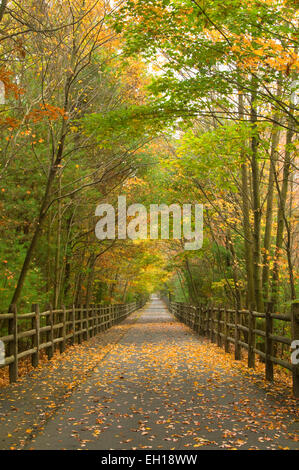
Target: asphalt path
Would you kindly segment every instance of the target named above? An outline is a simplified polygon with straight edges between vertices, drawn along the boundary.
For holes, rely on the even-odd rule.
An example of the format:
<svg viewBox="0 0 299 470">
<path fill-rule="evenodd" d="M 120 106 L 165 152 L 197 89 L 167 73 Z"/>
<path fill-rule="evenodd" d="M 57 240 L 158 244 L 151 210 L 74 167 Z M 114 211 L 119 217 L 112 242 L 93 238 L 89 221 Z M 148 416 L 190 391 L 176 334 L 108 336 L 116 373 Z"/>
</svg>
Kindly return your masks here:
<svg viewBox="0 0 299 470">
<path fill-rule="evenodd" d="M 154 299 L 147 306 L 137 320 L 133 322 L 102 360 L 98 362 L 83 382 L 79 384 L 31 438 L 26 440 L 23 448 L 60 450 L 85 449 L 107 450 L 122 449 L 177 449 L 181 450 L 206 449 L 298 449 L 296 438 L 296 417 L 292 401 L 273 395 L 260 385 L 258 380 L 236 365 L 231 357 L 205 339 L 199 337 L 188 328 L 175 320 L 160 300 Z"/>
</svg>

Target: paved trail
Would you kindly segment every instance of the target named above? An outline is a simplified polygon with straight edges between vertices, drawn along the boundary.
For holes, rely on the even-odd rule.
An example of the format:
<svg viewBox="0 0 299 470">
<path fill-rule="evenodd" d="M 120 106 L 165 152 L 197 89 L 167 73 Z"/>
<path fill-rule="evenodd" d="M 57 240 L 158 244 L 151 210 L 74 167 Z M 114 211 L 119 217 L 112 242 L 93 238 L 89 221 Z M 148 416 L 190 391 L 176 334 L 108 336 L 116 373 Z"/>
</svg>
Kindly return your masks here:
<svg viewBox="0 0 299 470">
<path fill-rule="evenodd" d="M 266 393 L 242 374 L 225 367 L 209 354 L 209 344 L 199 339 L 184 326 L 176 322 L 165 308 L 161 301 L 153 300 L 147 309 L 85 383 L 75 392 L 58 412 L 46 425 L 43 432 L 28 446 L 35 449 L 120 449 L 145 448 L 150 449 L 235 448 L 276 448 L 283 447 L 298 448 L 298 444 L 286 436 L 287 431 L 294 433 L 293 415 L 279 403 L 267 397 Z"/>
<path fill-rule="evenodd" d="M 159 300 L 153 300 L 110 352 L 46 423 L 40 433 L 26 444 L 25 449 L 179 449 L 185 450 L 200 449 L 272 449 L 285 448 L 298 449 L 298 444 L 294 439 L 296 429 L 295 416 L 289 401 L 279 401 L 255 383 L 254 378 L 246 376 L 230 357 L 205 340 L 197 337 L 186 327 L 176 321 Z"/>
</svg>

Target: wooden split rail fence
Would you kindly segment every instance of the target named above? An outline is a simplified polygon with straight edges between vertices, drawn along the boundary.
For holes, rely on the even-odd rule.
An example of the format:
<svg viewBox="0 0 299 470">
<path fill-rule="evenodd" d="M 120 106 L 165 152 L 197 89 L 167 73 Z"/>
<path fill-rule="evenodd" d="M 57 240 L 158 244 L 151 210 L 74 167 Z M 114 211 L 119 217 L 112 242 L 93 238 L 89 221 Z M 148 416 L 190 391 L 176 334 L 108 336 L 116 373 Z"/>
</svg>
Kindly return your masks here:
<svg viewBox="0 0 299 470">
<path fill-rule="evenodd" d="M 88 339 L 120 322 L 133 312 L 141 308 L 145 304 L 141 302 L 134 302 L 127 304 L 118 304 L 105 306 L 101 305 L 92 305 L 67 308 L 53 309 L 50 305 L 46 311 L 41 312 L 38 304 L 33 304 L 31 313 L 18 314 L 16 307 L 12 305 L 8 314 L 0 314 L 0 324 L 1 330 L 0 345 L 2 345 L 2 360 L 0 364 L 0 368 L 8 366 L 10 382 L 16 382 L 18 375 L 18 363 L 20 359 L 30 356 L 33 367 L 38 367 L 41 351 L 45 350 L 49 359 L 51 359 L 56 348 L 63 352 L 68 344 L 80 343 Z"/>
<path fill-rule="evenodd" d="M 195 306 L 177 302 L 167 302 L 170 311 L 175 315 L 178 320 L 183 322 L 200 334 L 204 335 L 208 337 L 219 346 L 223 346 L 226 352 L 230 352 L 230 344 L 234 344 L 234 352 L 236 361 L 241 359 L 241 349 L 243 348 L 248 351 L 248 367 L 252 368 L 255 367 L 255 355 L 260 356 L 265 363 L 265 375 L 267 380 L 273 381 L 273 365 L 276 364 L 292 372 L 293 380 L 293 392 L 295 397 L 299 399 L 299 365 L 291 362 L 291 346 L 299 348 L 299 302 L 292 305 L 291 315 L 285 315 L 271 312 L 271 304 L 268 305 L 267 312 L 263 313 L 247 310 L 238 310 L 222 308 Z M 274 320 L 278 320 L 286 323 L 290 325 L 290 335 L 278 336 L 274 330 Z M 275 353 L 275 345 L 280 344 L 287 345 L 287 357 L 278 357 Z M 265 347 L 259 349 L 258 344 L 263 344 Z M 259 343 L 257 341 L 258 337 L 263 340 Z M 299 354 L 297 353 L 297 362 L 298 362 Z"/>
</svg>

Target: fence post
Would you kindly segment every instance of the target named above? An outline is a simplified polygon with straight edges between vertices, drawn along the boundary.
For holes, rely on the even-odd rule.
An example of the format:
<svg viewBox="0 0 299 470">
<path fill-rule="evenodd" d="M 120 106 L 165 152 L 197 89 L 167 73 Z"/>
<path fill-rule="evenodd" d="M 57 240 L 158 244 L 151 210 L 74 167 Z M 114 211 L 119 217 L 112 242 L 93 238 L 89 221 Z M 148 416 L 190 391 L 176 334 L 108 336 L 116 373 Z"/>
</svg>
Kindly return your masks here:
<svg viewBox="0 0 299 470">
<path fill-rule="evenodd" d="M 213 343 L 214 341 L 214 310 L 212 306 L 210 309 L 210 339 Z"/>
<path fill-rule="evenodd" d="M 195 313 L 195 328 L 197 333 L 199 334 L 200 330 L 200 306 L 196 306 Z"/>
<path fill-rule="evenodd" d="M 97 304 L 95 304 L 96 318 L 96 334 L 99 334 L 101 330 L 100 329 L 100 306 Z"/>
<path fill-rule="evenodd" d="M 101 330 L 100 325 L 100 306 L 97 304 L 95 304 L 96 321 L 96 334 L 99 334 Z"/>
<path fill-rule="evenodd" d="M 273 356 L 273 342 L 271 338 L 271 336 L 273 332 L 273 320 L 271 315 L 273 308 L 273 304 L 272 302 L 268 302 L 266 310 L 266 316 L 265 335 L 266 333 L 265 340 L 265 370 L 266 380 L 271 381 L 273 381 L 273 363 L 271 359 L 271 356 Z"/>
<path fill-rule="evenodd" d="M 85 336 L 85 340 L 88 340 L 90 337 L 89 324 L 90 320 L 89 309 L 89 305 L 87 304 L 85 304 L 84 307 L 85 328 L 86 328 Z"/>
<path fill-rule="evenodd" d="M 240 360 L 241 358 L 240 335 L 240 330 L 238 325 L 240 324 L 240 313 L 238 305 L 236 306 L 235 315 L 235 360 Z"/>
<path fill-rule="evenodd" d="M 84 322 L 85 326 L 84 339 L 86 342 L 89 338 L 89 313 L 88 306 L 89 305 L 85 304 L 83 306 L 83 314 Z"/>
<path fill-rule="evenodd" d="M 113 307 L 113 305 L 110 305 L 110 309 L 111 321 L 111 326 L 114 326 L 115 324 L 115 317 Z M 130 306 L 128 303 L 127 308 L 127 316 L 129 312 L 130 314 Z"/>
<path fill-rule="evenodd" d="M 98 311 L 97 306 L 95 303 L 93 307 L 94 309 L 94 313 L 95 321 L 94 319 L 95 329 L 95 337 L 98 333 Z"/>
<path fill-rule="evenodd" d="M 83 335 L 83 306 L 81 303 L 79 307 L 78 318 L 79 322 L 78 339 L 78 344 L 80 344 L 82 343 Z"/>
<path fill-rule="evenodd" d="M 102 325 L 103 331 L 106 331 L 107 327 L 107 308 L 104 304 L 103 309 L 103 327 Z"/>
<path fill-rule="evenodd" d="M 81 338 L 81 342 L 85 341 L 86 339 L 86 314 L 85 305 L 83 304 L 81 304 L 81 332 L 82 330 Z"/>
<path fill-rule="evenodd" d="M 32 311 L 36 313 L 32 320 L 32 329 L 35 329 L 35 333 L 32 337 L 33 341 L 33 347 L 37 348 L 36 349 L 36 352 L 32 354 L 32 365 L 33 367 L 37 367 L 39 363 L 40 339 L 40 313 L 39 304 L 32 304 Z"/>
<path fill-rule="evenodd" d="M 103 331 L 103 310 L 101 305 L 98 305 L 98 331 L 101 332 Z"/>
<path fill-rule="evenodd" d="M 65 306 L 62 306 L 62 323 L 63 325 L 61 331 L 62 341 L 58 344 L 60 344 L 60 353 L 62 353 L 65 351 L 66 341 L 66 310 Z"/>
<path fill-rule="evenodd" d="M 53 309 L 51 304 L 48 304 L 47 309 L 48 311 L 49 309 L 49 314 L 46 318 L 46 325 L 51 328 L 47 332 L 47 342 L 51 342 L 51 344 L 47 349 L 47 355 L 49 360 L 53 357 L 54 351 L 54 338 L 53 319 Z"/>
<path fill-rule="evenodd" d="M 105 331 L 107 330 L 108 326 L 109 317 L 107 311 L 108 313 L 108 309 L 107 306 L 104 306 L 103 309 L 103 318 L 104 322 L 103 329 Z"/>
<path fill-rule="evenodd" d="M 221 347 L 221 315 L 221 308 L 219 307 L 217 311 L 217 346 Z"/>
<path fill-rule="evenodd" d="M 211 307 L 207 306 L 206 311 L 206 336 L 209 337 L 210 335 L 210 308 Z"/>
<path fill-rule="evenodd" d="M 16 382 L 18 378 L 18 340 L 17 317 L 17 308 L 15 304 L 12 304 L 9 309 L 9 313 L 13 314 L 13 318 L 9 319 L 8 326 L 8 334 L 13 335 L 13 339 L 9 343 L 8 352 L 9 356 L 13 355 L 14 359 L 13 363 L 9 364 L 9 377 L 10 383 Z"/>
<path fill-rule="evenodd" d="M 208 310 L 206 306 L 204 306 L 202 310 L 203 320 L 203 332 L 204 336 L 208 337 Z"/>
<path fill-rule="evenodd" d="M 90 332 L 91 337 L 95 336 L 95 326 L 94 309 L 94 305 L 92 304 L 91 303 L 89 309 L 90 307 L 91 324 L 91 334 Z"/>
<path fill-rule="evenodd" d="M 223 310 L 224 320 L 224 342 L 225 352 L 228 353 L 230 348 L 229 347 L 229 343 L 228 336 L 229 338 L 230 329 L 228 325 L 230 319 L 230 315 L 225 306 Z"/>
<path fill-rule="evenodd" d="M 86 304 L 86 320 L 87 326 L 86 324 L 87 332 L 87 340 L 91 338 L 92 336 L 92 332 L 91 328 L 92 324 L 91 317 L 91 308 L 89 304 Z"/>
<path fill-rule="evenodd" d="M 111 309 L 109 304 L 107 307 L 108 322 L 107 329 L 110 329 L 112 325 Z M 126 307 L 124 304 L 124 309 L 126 313 Z"/>
<path fill-rule="evenodd" d="M 94 323 L 93 308 L 93 304 L 89 304 L 88 308 L 89 310 L 90 327 L 89 337 L 92 338 L 94 335 Z"/>
<path fill-rule="evenodd" d="M 102 331 L 101 322 L 101 307 L 98 303 L 96 306 L 97 322 L 97 334 L 101 332 Z"/>
<path fill-rule="evenodd" d="M 208 306 L 207 311 L 207 335 L 210 339 L 211 335 L 211 310 L 210 306 Z"/>
<path fill-rule="evenodd" d="M 107 320 L 107 310 L 106 306 L 103 306 L 102 309 L 102 324 L 101 322 L 102 326 L 102 331 L 105 331 L 107 326 L 106 324 Z"/>
<path fill-rule="evenodd" d="M 91 320 L 91 328 L 92 326 L 91 333 L 91 337 L 95 336 L 96 332 L 95 331 L 95 312 L 94 305 L 92 304 L 90 304 Z"/>
<path fill-rule="evenodd" d="M 97 306 L 95 303 L 93 307 L 94 308 L 94 312 L 95 320 L 94 319 L 95 325 L 95 335 L 99 334 L 98 333 L 98 311 Z"/>
<path fill-rule="evenodd" d="M 299 302 L 292 303 L 291 316 L 292 341 L 299 341 Z M 293 364 L 293 391 L 294 397 L 299 398 L 299 364 Z"/>
<path fill-rule="evenodd" d="M 255 329 L 255 318 L 254 318 L 252 310 L 250 308 L 249 312 L 248 323 L 249 332 L 248 330 L 248 367 L 250 368 L 254 368 L 255 366 L 255 354 L 254 350 L 255 344 L 255 334 L 253 330 Z"/>
<path fill-rule="evenodd" d="M 104 306 L 102 306 L 100 307 L 101 311 L 101 331 L 105 331 L 106 327 L 105 323 L 107 319 L 106 316 L 106 307 Z"/>
<path fill-rule="evenodd" d="M 76 315 L 75 306 L 73 303 L 72 308 L 71 319 L 72 323 L 73 335 L 72 343 L 75 344 L 76 340 Z"/>
<path fill-rule="evenodd" d="M 201 307 L 199 304 L 196 308 L 197 327 L 197 331 L 199 335 L 201 331 Z"/>
</svg>

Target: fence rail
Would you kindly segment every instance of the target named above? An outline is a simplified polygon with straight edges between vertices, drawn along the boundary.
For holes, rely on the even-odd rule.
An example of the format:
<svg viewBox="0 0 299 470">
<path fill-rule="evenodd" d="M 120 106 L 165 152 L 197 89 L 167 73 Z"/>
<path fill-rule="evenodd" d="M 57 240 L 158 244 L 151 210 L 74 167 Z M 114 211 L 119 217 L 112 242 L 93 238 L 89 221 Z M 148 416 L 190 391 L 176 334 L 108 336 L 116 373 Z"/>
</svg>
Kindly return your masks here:
<svg viewBox="0 0 299 470">
<path fill-rule="evenodd" d="M 274 352 L 276 344 L 280 343 L 287 346 L 290 352 L 292 341 L 298 341 L 295 346 L 299 347 L 299 303 L 293 303 L 290 316 L 271 312 L 271 304 L 269 304 L 266 314 L 253 311 L 188 305 L 180 302 L 167 302 L 169 309 L 176 317 L 180 321 L 186 324 L 197 332 L 210 338 L 211 342 L 216 342 L 218 346 L 223 346 L 226 352 L 230 352 L 230 344 L 234 344 L 234 354 L 236 360 L 240 360 L 242 348 L 248 351 L 248 367 L 254 368 L 256 355 L 260 356 L 265 363 L 265 374 L 266 380 L 273 381 L 273 365 L 276 364 L 292 372 L 293 380 L 293 392 L 295 397 L 299 398 L 299 365 L 286 360 L 284 357 L 277 357 Z M 273 320 L 279 320 L 283 322 L 287 322 L 291 326 L 290 330 L 291 336 L 281 336 L 274 333 L 274 327 Z M 257 338 L 262 338 L 262 344 L 264 344 L 264 350 L 258 347 Z M 261 321 L 258 329 L 256 323 L 259 318 Z M 289 356 L 291 359 L 291 352 Z"/>
<path fill-rule="evenodd" d="M 79 344 L 88 339 L 120 322 L 129 315 L 143 306 L 144 302 L 134 302 L 127 304 L 118 304 L 105 306 L 101 305 L 82 305 L 69 308 L 63 306 L 59 309 L 53 309 L 50 304 L 46 311 L 40 311 L 39 304 L 32 304 L 32 312 L 22 314 L 18 314 L 16 306 L 11 306 L 9 313 L 0 315 L 1 334 L 0 341 L 4 348 L 3 360 L 0 367 L 9 367 L 9 378 L 11 383 L 16 381 L 18 376 L 18 363 L 20 359 L 30 356 L 33 367 L 38 367 L 41 351 L 45 350 L 49 359 L 53 357 L 54 352 L 57 346 L 62 353 L 68 344 Z"/>
</svg>

